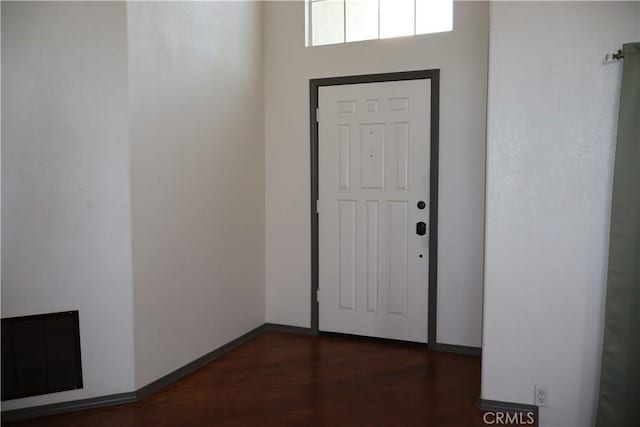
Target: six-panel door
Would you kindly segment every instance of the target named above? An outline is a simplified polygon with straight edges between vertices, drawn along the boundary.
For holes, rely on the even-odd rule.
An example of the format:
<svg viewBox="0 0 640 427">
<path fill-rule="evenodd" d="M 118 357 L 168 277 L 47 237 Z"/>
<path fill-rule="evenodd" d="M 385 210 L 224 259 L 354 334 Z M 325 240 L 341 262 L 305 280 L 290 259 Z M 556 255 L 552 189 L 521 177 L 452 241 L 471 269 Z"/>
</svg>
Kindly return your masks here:
<svg viewBox="0 0 640 427">
<path fill-rule="evenodd" d="M 418 223 L 429 224 L 430 81 L 426 79 L 319 87 L 319 140 L 319 330 L 420 342 L 427 342 L 428 296 L 428 233 L 420 235 Z M 421 200 L 424 204 L 421 210 L 418 205 Z"/>
</svg>

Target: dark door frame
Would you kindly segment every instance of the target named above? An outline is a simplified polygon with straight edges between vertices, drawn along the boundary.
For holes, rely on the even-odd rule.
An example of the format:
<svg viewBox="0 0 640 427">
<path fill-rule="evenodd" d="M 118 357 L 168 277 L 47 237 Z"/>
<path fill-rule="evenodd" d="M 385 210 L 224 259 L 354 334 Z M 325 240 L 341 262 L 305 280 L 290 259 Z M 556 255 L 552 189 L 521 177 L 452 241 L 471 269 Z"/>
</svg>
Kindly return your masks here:
<svg viewBox="0 0 640 427">
<path fill-rule="evenodd" d="M 439 151 L 439 85 L 440 69 L 400 72 L 311 79 L 309 83 L 310 91 L 311 191 L 311 331 L 315 334 L 319 333 L 319 304 L 317 298 L 317 294 L 319 283 L 319 263 L 318 232 L 319 228 L 317 211 L 319 166 L 318 161 L 318 123 L 315 118 L 318 106 L 318 92 L 320 87 L 327 86 L 398 81 L 424 79 L 430 80 L 431 86 L 430 113 L 431 117 L 430 144 L 430 183 L 429 206 L 429 266 L 428 289 L 428 345 L 435 347 L 437 342 L 436 338 L 437 324 L 437 283 L 438 203 Z"/>
</svg>

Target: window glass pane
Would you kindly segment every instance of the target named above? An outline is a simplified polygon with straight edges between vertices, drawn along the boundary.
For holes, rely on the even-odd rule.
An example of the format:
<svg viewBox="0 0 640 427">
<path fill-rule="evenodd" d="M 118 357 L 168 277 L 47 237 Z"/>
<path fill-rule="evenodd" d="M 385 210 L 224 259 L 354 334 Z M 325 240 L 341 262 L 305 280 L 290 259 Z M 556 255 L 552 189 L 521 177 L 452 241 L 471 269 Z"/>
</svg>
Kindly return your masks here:
<svg viewBox="0 0 640 427">
<path fill-rule="evenodd" d="M 414 35 L 414 0 L 380 0 L 380 38 L 385 38 L 410 35 Z"/>
<path fill-rule="evenodd" d="M 450 31 L 453 29 L 453 0 L 416 0 L 416 34 L 420 34 Z"/>
<path fill-rule="evenodd" d="M 323 0 L 310 3 L 312 8 L 311 14 L 312 16 L 312 45 L 319 45 L 344 42 L 344 0 Z"/>
<path fill-rule="evenodd" d="M 346 42 L 373 39 L 378 39 L 378 0 L 346 0 Z"/>
</svg>

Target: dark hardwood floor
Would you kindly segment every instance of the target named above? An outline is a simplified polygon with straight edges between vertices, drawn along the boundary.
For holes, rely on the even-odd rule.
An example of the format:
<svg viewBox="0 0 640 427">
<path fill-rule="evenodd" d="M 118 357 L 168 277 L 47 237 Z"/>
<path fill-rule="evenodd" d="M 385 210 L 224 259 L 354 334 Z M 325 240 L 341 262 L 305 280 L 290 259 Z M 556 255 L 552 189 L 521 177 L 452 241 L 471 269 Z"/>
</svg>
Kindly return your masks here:
<svg viewBox="0 0 640 427">
<path fill-rule="evenodd" d="M 83 411 L 23 421 L 10 424 L 16 426 L 229 426 L 483 426 L 482 413 L 475 405 L 480 391 L 480 358 L 428 351 L 423 346 L 339 336 L 308 336 L 269 332 L 238 348 L 167 388 L 137 403 Z"/>
</svg>

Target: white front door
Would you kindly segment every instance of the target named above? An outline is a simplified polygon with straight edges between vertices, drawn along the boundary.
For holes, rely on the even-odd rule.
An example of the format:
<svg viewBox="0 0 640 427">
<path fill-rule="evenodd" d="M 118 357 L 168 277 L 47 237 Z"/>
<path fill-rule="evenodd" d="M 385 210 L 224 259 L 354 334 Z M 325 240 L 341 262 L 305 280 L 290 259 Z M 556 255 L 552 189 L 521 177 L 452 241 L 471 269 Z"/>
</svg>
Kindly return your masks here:
<svg viewBox="0 0 640 427">
<path fill-rule="evenodd" d="M 320 86 L 319 91 L 318 131 L 319 172 L 319 330 L 427 343 L 428 317 L 429 205 L 430 103 L 430 79 L 329 86 Z"/>
</svg>

